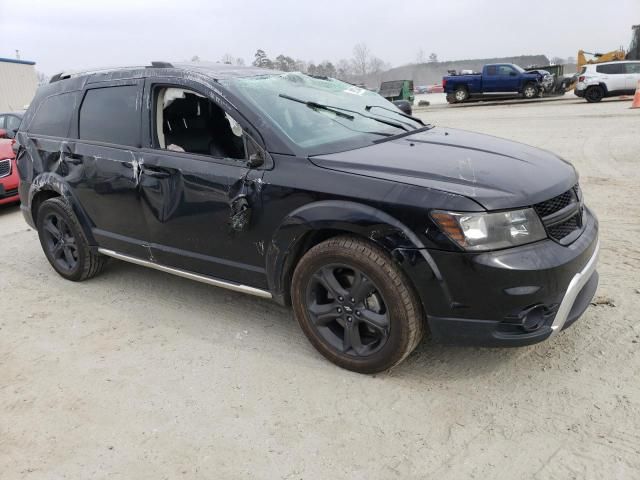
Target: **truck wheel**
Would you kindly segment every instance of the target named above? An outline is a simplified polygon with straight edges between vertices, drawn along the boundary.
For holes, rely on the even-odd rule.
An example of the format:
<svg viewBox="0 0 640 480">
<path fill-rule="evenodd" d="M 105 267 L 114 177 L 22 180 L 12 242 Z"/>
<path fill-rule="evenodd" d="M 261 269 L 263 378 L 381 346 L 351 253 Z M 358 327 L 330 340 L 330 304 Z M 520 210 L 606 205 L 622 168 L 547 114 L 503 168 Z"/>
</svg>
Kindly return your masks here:
<svg viewBox="0 0 640 480">
<path fill-rule="evenodd" d="M 539 95 L 539 90 L 537 86 L 536 85 L 532 83 L 527 83 L 529 84 L 526 84 L 523 90 L 522 96 L 526 99 L 532 99 Z"/>
<path fill-rule="evenodd" d="M 586 100 L 590 103 L 595 103 L 599 102 L 604 98 L 605 94 L 604 89 L 600 86 L 590 86 L 586 91 L 584 96 Z"/>
<path fill-rule="evenodd" d="M 454 96 L 456 103 L 461 103 L 465 101 L 469 98 L 469 94 L 467 88 L 463 86 L 458 86 L 454 92 Z"/>
<path fill-rule="evenodd" d="M 368 241 L 348 236 L 341 236 L 329 239 L 313 247 L 302 257 L 293 275 L 291 293 L 295 316 L 308 339 L 321 354 L 340 367 L 361 373 L 374 373 L 386 370 L 398 364 L 412 352 L 422 338 L 424 330 L 424 320 L 421 305 L 408 280 L 392 259 L 381 249 Z"/>
<path fill-rule="evenodd" d="M 446 94 L 446 101 L 450 104 L 454 104 L 455 102 L 455 96 L 452 94 Z"/>
<path fill-rule="evenodd" d="M 47 259 L 56 272 L 64 278 L 73 281 L 82 281 L 97 275 L 102 269 L 108 258 L 92 250 L 88 244 L 83 231 L 76 218 L 68 202 L 61 197 L 55 197 L 44 202 L 38 209 L 36 223 L 41 245 Z"/>
</svg>

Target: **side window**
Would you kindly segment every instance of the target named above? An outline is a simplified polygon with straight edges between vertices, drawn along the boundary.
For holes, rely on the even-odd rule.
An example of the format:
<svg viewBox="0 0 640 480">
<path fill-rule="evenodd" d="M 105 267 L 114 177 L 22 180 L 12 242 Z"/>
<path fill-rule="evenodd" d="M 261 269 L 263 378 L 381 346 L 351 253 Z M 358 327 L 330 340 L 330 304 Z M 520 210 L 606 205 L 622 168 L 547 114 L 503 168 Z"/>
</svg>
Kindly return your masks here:
<svg viewBox="0 0 640 480">
<path fill-rule="evenodd" d="M 168 87 L 159 87 L 154 90 L 154 147 L 168 150 L 212 156 L 216 158 L 246 159 L 244 139 L 242 129 L 238 123 L 221 108 L 209 99 L 193 91 L 180 88 Z"/>
<path fill-rule="evenodd" d="M 489 75 L 497 75 L 497 67 L 495 66 L 488 66 L 486 69 L 486 74 Z"/>
<path fill-rule="evenodd" d="M 60 137 L 66 137 L 68 134 L 70 122 L 80 94 L 79 92 L 71 92 L 46 98 L 40 105 L 34 117 L 29 126 L 29 133 Z"/>
<path fill-rule="evenodd" d="M 640 74 L 640 63 L 627 63 L 626 65 L 625 63 L 626 69 L 626 73 L 633 74 Z"/>
<path fill-rule="evenodd" d="M 139 86 L 128 86 L 106 87 L 87 90 L 86 94 L 81 106 L 79 116 L 79 138 L 83 140 L 91 140 L 114 144 L 137 147 L 140 142 L 140 104 L 137 100 L 139 92 Z"/>
<path fill-rule="evenodd" d="M 0 128 L 4 129 L 5 127 L 5 118 L 7 118 L 3 115 L 0 115 Z"/>
<path fill-rule="evenodd" d="M 12 130 L 18 129 L 21 123 L 21 119 L 18 117 L 11 115 L 10 115 L 6 117 L 6 123 L 4 128 L 9 131 L 14 131 Z"/>
<path fill-rule="evenodd" d="M 624 74 L 624 64 L 620 63 L 611 63 L 613 64 L 599 65 L 595 68 L 598 73 L 611 74 Z"/>
<path fill-rule="evenodd" d="M 503 76 L 507 76 L 511 74 L 512 72 L 516 72 L 515 71 L 512 67 L 505 65 L 500 65 L 498 68 L 498 74 Z"/>
</svg>

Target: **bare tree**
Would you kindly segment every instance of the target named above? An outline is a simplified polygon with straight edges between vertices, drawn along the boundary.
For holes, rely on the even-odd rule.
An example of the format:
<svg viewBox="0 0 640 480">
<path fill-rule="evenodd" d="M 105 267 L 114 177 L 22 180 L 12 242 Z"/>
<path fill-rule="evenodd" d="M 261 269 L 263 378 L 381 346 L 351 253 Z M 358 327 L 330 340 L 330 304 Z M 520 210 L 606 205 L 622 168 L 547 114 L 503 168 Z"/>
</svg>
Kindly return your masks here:
<svg viewBox="0 0 640 480">
<path fill-rule="evenodd" d="M 355 74 L 360 76 L 362 80 L 366 77 L 368 70 L 371 53 L 367 45 L 363 43 L 359 43 L 353 47 L 353 63 Z"/>
<path fill-rule="evenodd" d="M 418 64 L 422 64 L 427 63 L 427 60 L 426 55 L 423 49 L 421 48 L 420 48 L 417 53 L 416 58 L 416 63 Z"/>
</svg>

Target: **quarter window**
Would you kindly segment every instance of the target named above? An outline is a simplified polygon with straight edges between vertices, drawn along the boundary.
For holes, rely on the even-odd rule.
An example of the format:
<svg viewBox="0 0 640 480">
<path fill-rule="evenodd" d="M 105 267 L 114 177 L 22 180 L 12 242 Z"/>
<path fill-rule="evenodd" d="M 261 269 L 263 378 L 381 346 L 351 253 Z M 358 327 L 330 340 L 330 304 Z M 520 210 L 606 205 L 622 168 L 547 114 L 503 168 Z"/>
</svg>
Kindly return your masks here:
<svg viewBox="0 0 640 480">
<path fill-rule="evenodd" d="M 632 74 L 640 74 L 640 63 L 630 63 L 626 64 L 626 72 Z"/>
<path fill-rule="evenodd" d="M 39 107 L 36 114 L 29 127 L 29 133 L 58 137 L 66 137 L 68 134 L 70 121 L 76 106 L 79 96 L 79 92 L 70 92 L 46 98 Z"/>
<path fill-rule="evenodd" d="M 79 118 L 79 138 L 83 140 L 91 140 L 114 144 L 137 147 L 140 141 L 140 104 L 137 100 L 139 91 L 138 85 L 127 86 L 107 87 L 88 90 L 82 103 Z"/>
</svg>

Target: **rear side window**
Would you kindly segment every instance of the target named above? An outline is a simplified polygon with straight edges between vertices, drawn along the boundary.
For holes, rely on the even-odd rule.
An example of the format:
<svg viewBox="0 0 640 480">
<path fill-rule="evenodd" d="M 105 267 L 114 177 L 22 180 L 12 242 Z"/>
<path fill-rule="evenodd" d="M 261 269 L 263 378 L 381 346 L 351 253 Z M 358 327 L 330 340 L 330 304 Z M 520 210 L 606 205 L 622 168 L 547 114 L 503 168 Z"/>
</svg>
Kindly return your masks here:
<svg viewBox="0 0 640 480">
<path fill-rule="evenodd" d="M 620 63 L 614 63 L 616 64 L 598 65 L 595 70 L 599 73 L 610 74 L 621 74 L 625 73 L 624 70 L 624 64 Z"/>
<path fill-rule="evenodd" d="M 625 65 L 626 67 L 626 72 L 632 74 L 640 74 L 640 63 L 629 63 Z"/>
<path fill-rule="evenodd" d="M 486 69 L 486 74 L 489 75 L 497 75 L 497 67 L 495 66 L 488 66 Z"/>
<path fill-rule="evenodd" d="M 79 138 L 83 140 L 91 140 L 114 144 L 138 147 L 140 142 L 140 105 L 137 101 L 139 86 L 127 86 L 107 87 L 88 90 L 82 103 L 79 116 Z"/>
<path fill-rule="evenodd" d="M 70 92 L 46 98 L 40 105 L 29 127 L 29 132 L 35 134 L 59 137 L 67 137 L 69 129 L 70 122 L 78 100 L 80 92 Z"/>
</svg>

